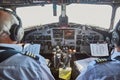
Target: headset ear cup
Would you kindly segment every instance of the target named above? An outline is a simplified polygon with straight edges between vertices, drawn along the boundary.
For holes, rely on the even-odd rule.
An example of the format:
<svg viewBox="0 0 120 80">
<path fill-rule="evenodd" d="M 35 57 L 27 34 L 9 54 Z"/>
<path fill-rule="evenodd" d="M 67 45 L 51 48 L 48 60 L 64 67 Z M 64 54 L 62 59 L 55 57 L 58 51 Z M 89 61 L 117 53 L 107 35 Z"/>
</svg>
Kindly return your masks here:
<svg viewBox="0 0 120 80">
<path fill-rule="evenodd" d="M 17 33 L 17 41 L 21 41 L 24 35 L 24 29 L 21 27 L 20 27 Z"/>
<path fill-rule="evenodd" d="M 18 25 L 17 24 L 13 24 L 11 27 L 10 32 L 10 38 L 14 41 L 20 41 L 23 37 L 24 33 L 24 29 Z"/>
<path fill-rule="evenodd" d="M 113 31 L 112 36 L 112 44 L 114 44 L 118 45 L 119 43 L 119 36 L 117 32 L 115 31 Z"/>
<path fill-rule="evenodd" d="M 14 41 L 15 41 L 18 39 L 16 38 L 17 34 L 16 34 L 18 31 L 19 30 L 15 28 L 17 28 L 17 24 L 13 24 L 10 29 L 10 38 Z M 16 32 L 16 30 L 17 30 L 17 31 Z"/>
</svg>

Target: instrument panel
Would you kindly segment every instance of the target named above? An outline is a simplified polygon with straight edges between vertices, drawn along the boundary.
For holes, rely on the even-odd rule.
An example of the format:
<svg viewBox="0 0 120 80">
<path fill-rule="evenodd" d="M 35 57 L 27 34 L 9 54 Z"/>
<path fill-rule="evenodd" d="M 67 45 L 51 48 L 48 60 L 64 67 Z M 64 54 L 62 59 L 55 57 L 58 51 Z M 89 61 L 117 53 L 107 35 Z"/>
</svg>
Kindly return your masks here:
<svg viewBox="0 0 120 80">
<path fill-rule="evenodd" d="M 90 43 L 94 43 L 105 42 L 105 38 L 107 37 L 106 31 L 104 30 L 97 29 L 90 27 L 92 26 L 78 24 L 70 23 L 69 22 L 69 26 L 64 27 L 66 26 L 61 27 L 58 23 L 50 23 L 52 24 L 48 24 L 40 26 L 35 27 L 28 29 L 25 30 L 25 34 L 23 42 L 24 41 L 26 43 L 34 43 L 41 44 L 41 53 L 52 53 L 52 49 L 56 46 L 60 46 L 60 48 L 67 47 L 71 49 L 75 49 L 77 52 L 78 53 L 90 53 Z"/>
</svg>

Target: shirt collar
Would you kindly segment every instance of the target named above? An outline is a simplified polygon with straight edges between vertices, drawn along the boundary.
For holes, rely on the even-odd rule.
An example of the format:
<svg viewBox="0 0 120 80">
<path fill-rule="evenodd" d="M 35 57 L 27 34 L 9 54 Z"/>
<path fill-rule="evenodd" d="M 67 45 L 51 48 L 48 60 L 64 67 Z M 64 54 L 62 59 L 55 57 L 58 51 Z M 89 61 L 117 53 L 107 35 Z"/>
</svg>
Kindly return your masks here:
<svg viewBox="0 0 120 80">
<path fill-rule="evenodd" d="M 111 55 L 111 59 L 114 60 L 115 57 L 120 56 L 120 52 L 114 51 L 115 52 Z"/>
<path fill-rule="evenodd" d="M 0 44 L 1 47 L 7 47 L 12 48 L 18 51 L 22 51 L 22 46 L 15 44 Z"/>
</svg>

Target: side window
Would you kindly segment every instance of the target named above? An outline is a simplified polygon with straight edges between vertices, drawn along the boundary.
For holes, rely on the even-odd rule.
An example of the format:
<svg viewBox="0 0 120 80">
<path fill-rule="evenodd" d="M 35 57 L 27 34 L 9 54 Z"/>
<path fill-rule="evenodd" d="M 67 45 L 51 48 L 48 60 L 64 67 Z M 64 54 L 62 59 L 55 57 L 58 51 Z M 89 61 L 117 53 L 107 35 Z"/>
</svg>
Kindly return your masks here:
<svg viewBox="0 0 120 80">
<path fill-rule="evenodd" d="M 114 28 L 115 26 L 120 19 L 120 8 L 119 6 L 116 12 L 115 19 Z"/>
</svg>

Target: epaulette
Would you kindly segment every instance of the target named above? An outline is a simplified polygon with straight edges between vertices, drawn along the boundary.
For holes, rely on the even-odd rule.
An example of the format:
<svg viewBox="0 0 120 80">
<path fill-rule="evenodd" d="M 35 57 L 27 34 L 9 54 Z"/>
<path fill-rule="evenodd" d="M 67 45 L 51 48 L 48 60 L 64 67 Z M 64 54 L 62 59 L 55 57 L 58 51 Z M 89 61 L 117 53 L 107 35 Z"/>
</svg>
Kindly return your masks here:
<svg viewBox="0 0 120 80">
<path fill-rule="evenodd" d="M 100 63 L 108 62 L 109 61 L 113 61 L 109 58 L 101 58 L 94 61 L 97 61 L 95 62 L 99 64 Z"/>
<path fill-rule="evenodd" d="M 39 57 L 36 55 L 30 52 L 27 51 L 22 54 L 30 57 L 36 60 L 39 60 Z"/>
</svg>

